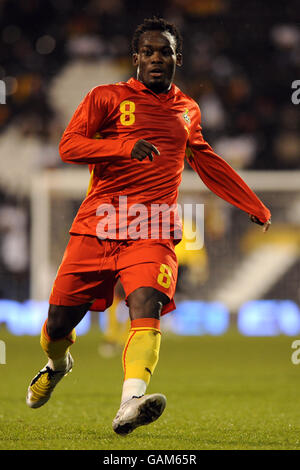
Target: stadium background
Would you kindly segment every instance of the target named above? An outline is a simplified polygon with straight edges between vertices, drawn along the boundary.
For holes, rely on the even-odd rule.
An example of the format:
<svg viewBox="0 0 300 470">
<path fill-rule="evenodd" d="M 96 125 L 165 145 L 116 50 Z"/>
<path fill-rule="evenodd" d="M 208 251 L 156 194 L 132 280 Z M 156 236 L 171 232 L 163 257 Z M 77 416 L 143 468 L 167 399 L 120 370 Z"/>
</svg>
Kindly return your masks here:
<svg viewBox="0 0 300 470">
<path fill-rule="evenodd" d="M 45 288 L 32 288 L 33 277 L 42 278 L 37 266 L 42 266 L 42 255 L 32 264 L 35 246 L 29 246 L 32 235 L 32 193 L 33 179 L 41 181 L 41 173 L 52 169 L 49 179 L 56 180 L 55 169 L 78 170 L 61 162 L 58 153 L 58 144 L 61 134 L 77 106 L 88 90 L 100 83 L 109 83 L 126 79 L 133 73 L 130 60 L 130 39 L 136 25 L 146 17 L 155 14 L 163 16 L 178 24 L 184 39 L 184 67 L 177 72 L 176 83 L 199 102 L 202 111 L 204 135 L 213 148 L 238 170 L 261 171 L 268 177 L 273 170 L 286 172 L 274 175 L 273 190 L 265 193 L 263 178 L 258 193 L 273 212 L 273 228 L 264 239 L 245 217 L 215 197 L 195 191 L 185 196 L 183 202 L 205 203 L 205 248 L 199 256 L 185 257 L 181 264 L 192 263 L 192 273 L 183 265 L 177 297 L 184 300 L 222 301 L 229 312 L 238 313 L 247 300 L 270 299 L 292 300 L 294 305 L 284 304 L 295 324 L 290 327 L 296 335 L 300 330 L 299 315 L 299 240 L 297 235 L 300 219 L 300 201 L 298 192 L 289 192 L 288 171 L 299 169 L 299 108 L 291 102 L 291 84 L 299 75 L 300 54 L 299 29 L 295 21 L 297 1 L 283 5 L 252 1 L 244 3 L 242 10 L 236 0 L 142 2 L 114 0 L 106 1 L 37 0 L 17 1 L 0 1 L 1 16 L 0 77 L 6 85 L 7 103 L 0 106 L 1 133 L 0 138 L 0 298 L 23 302 L 31 297 L 47 301 L 47 294 L 67 240 L 69 226 L 84 194 L 86 182 L 70 200 L 56 196 L 51 204 L 49 235 L 51 248 L 50 268 Z M 284 306 L 277 304 L 255 304 L 254 311 L 250 304 L 249 321 L 256 315 L 269 324 L 270 331 L 280 331 L 279 323 L 285 323 Z M 251 290 L 254 273 L 248 273 L 250 264 L 257 266 L 256 272 L 262 271 L 260 286 Z M 276 192 L 278 181 L 285 178 L 285 191 Z M 237 299 L 230 298 L 230 291 L 246 291 Z M 45 223 L 37 219 L 37 238 Z M 277 249 L 267 253 L 267 245 L 275 241 Z M 253 187 L 257 177 L 255 172 L 250 182 Z M 6 303 L 4 315 L 10 315 Z M 196 313 L 201 306 L 190 308 Z"/>
<path fill-rule="evenodd" d="M 0 104 L 0 337 L 5 339 L 7 347 L 7 364 L 0 372 L 9 376 L 9 363 L 21 365 L 20 359 L 9 351 L 22 337 L 30 358 L 35 356 L 31 335 L 37 336 L 47 312 L 47 295 L 68 238 L 68 229 L 84 194 L 88 181 L 88 170 L 61 163 L 58 153 L 59 139 L 74 110 L 92 86 L 128 79 L 133 73 L 130 60 L 130 40 L 135 27 L 146 17 L 158 15 L 176 23 L 184 38 L 184 65 L 177 73 L 175 83 L 198 102 L 202 111 L 204 137 L 249 183 L 272 211 L 272 226 L 268 234 L 262 234 L 259 226 L 250 223 L 246 215 L 206 192 L 187 165 L 184 171 L 185 188 L 180 195 L 180 202 L 205 204 L 204 249 L 188 257 L 181 244 L 180 280 L 176 296 L 178 310 L 163 321 L 163 329 L 181 337 L 170 349 L 184 369 L 176 350 L 178 344 L 197 348 L 198 334 L 210 356 L 207 364 L 202 356 L 197 365 L 213 369 L 214 350 L 228 353 L 226 365 L 243 376 L 243 366 L 236 363 L 239 351 L 253 355 L 248 336 L 274 337 L 278 343 L 257 342 L 252 365 L 260 366 L 259 378 L 265 368 L 272 371 L 274 357 L 280 366 L 273 378 L 277 379 L 280 371 L 292 380 L 284 385 L 291 391 L 295 385 L 296 368 L 290 361 L 291 343 L 300 333 L 300 261 L 299 257 L 300 193 L 300 164 L 299 107 L 292 102 L 292 82 L 300 78 L 300 51 L 299 6 L 297 1 L 275 2 L 224 0 L 177 0 L 144 2 L 119 0 L 0 0 L 0 79 L 6 88 L 6 104 Z M 109 336 L 107 315 L 88 315 L 77 329 L 82 341 L 81 354 L 86 358 L 100 342 L 99 328 Z M 124 306 L 120 302 L 117 320 L 125 327 Z M 296 448 L 300 442 L 294 438 L 280 444 Z M 278 395 L 277 399 L 292 402 L 292 395 Z M 221 386 L 229 386 L 221 371 Z M 47 267 L 43 266 L 45 250 L 48 250 Z M 218 446 L 212 439 L 206 448 Z M 187 335 L 190 343 L 181 343 Z M 64 185 L 71 188 L 66 195 Z M 112 364 L 112 379 L 116 376 Z"/>
</svg>

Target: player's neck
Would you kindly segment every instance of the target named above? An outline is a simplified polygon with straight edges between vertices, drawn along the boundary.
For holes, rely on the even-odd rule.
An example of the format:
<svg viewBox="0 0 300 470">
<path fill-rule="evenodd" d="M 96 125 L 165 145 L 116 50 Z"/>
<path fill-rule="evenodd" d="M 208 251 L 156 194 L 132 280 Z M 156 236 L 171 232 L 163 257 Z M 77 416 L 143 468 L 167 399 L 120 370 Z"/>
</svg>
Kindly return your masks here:
<svg viewBox="0 0 300 470">
<path fill-rule="evenodd" d="M 159 86 L 150 86 L 148 85 L 140 79 L 138 77 L 137 80 L 144 84 L 143 85 L 154 93 L 157 94 L 166 94 L 171 90 L 172 84 L 171 82 L 170 84 L 167 88 L 163 88 L 158 85 Z"/>
</svg>

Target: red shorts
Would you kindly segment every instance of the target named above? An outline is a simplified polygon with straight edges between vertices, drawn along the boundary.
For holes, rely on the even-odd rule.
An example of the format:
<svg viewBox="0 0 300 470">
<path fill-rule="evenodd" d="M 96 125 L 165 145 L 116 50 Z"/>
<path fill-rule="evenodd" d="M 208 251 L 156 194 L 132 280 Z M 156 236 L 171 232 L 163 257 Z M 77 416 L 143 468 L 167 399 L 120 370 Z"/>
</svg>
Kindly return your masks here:
<svg viewBox="0 0 300 470">
<path fill-rule="evenodd" d="M 175 291 L 177 279 L 178 264 L 172 240 L 101 240 L 96 237 L 87 235 L 72 235 L 66 249 L 51 292 L 49 303 L 55 305 L 73 306 L 93 302 L 90 310 L 103 311 L 109 307 L 113 301 L 115 283 L 120 280 L 125 292 L 126 298 L 136 289 L 142 287 L 152 287 L 166 294 L 171 301 L 162 308 L 162 315 L 176 308 L 173 298 Z"/>
</svg>

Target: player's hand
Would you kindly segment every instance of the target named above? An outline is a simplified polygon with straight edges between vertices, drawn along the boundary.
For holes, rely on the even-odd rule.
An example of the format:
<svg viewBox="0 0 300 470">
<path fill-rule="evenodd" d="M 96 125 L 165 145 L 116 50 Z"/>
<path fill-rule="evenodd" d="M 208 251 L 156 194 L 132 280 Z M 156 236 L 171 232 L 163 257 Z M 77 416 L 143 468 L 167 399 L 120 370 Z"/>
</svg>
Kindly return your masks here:
<svg viewBox="0 0 300 470">
<path fill-rule="evenodd" d="M 265 223 L 261 222 L 256 216 L 249 214 L 251 221 L 259 225 L 263 226 L 263 232 L 267 232 L 271 224 L 271 218 Z"/>
<path fill-rule="evenodd" d="M 131 158 L 134 159 L 141 161 L 148 157 L 151 162 L 154 158 L 153 153 L 157 155 L 161 155 L 159 151 L 154 145 L 149 142 L 145 140 L 140 140 L 135 143 L 131 153 Z"/>
</svg>

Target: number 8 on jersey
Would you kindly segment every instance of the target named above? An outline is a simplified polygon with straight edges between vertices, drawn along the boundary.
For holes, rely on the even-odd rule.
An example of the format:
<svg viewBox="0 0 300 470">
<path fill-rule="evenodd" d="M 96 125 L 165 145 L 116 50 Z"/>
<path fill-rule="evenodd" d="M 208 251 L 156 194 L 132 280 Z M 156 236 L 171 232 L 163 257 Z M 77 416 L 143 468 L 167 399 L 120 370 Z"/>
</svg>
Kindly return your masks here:
<svg viewBox="0 0 300 470">
<path fill-rule="evenodd" d="M 120 104 L 120 112 L 121 110 L 120 120 L 121 124 L 127 126 L 134 124 L 135 120 L 135 113 L 134 115 L 135 109 L 135 104 L 133 101 L 125 100 Z"/>
</svg>

